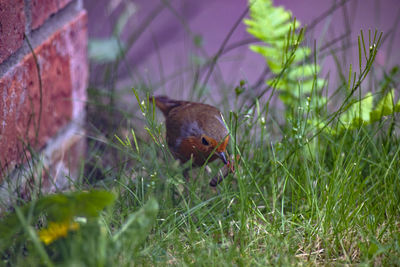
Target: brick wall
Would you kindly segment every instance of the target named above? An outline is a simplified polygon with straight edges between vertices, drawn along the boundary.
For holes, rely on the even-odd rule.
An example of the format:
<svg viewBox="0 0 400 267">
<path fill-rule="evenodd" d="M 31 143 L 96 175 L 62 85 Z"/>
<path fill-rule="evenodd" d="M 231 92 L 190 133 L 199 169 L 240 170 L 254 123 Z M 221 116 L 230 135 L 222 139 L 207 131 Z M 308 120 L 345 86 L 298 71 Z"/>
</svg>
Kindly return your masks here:
<svg viewBox="0 0 400 267">
<path fill-rule="evenodd" d="M 87 15 L 80 0 L 0 0 L 0 197 L 18 189 L 28 191 L 37 186 L 46 191 L 67 188 L 70 180 L 78 175 L 81 163 L 81 158 L 86 151 L 83 127 L 88 74 L 87 51 Z"/>
</svg>

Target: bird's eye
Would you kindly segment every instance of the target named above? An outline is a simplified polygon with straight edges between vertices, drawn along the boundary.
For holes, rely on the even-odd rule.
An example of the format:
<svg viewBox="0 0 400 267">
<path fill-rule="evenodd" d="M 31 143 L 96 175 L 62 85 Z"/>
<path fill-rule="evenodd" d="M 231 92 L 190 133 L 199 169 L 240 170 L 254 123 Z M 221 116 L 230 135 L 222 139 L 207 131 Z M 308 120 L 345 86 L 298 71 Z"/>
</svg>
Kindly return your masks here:
<svg viewBox="0 0 400 267">
<path fill-rule="evenodd" d="M 209 143 L 203 136 L 202 139 L 202 144 L 206 146 L 210 145 L 209 144 Z"/>
</svg>

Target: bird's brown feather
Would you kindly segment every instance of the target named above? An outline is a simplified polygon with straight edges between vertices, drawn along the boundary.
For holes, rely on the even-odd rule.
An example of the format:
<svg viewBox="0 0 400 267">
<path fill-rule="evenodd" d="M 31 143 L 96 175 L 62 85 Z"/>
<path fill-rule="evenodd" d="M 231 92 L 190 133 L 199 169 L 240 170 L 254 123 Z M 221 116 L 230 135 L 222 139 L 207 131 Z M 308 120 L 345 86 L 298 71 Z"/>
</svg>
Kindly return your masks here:
<svg viewBox="0 0 400 267">
<path fill-rule="evenodd" d="M 157 96 L 150 98 L 163 113 L 166 119 L 166 137 L 168 145 L 174 156 L 184 162 L 193 158 L 193 164 L 199 166 L 203 165 L 206 161 L 210 162 L 218 158 L 215 152 L 221 153 L 225 152 L 229 140 L 228 131 L 224 124 L 221 112 L 216 108 L 210 105 L 199 103 L 186 101 L 174 100 L 164 96 Z M 209 144 L 205 146 L 202 142 L 203 135 L 207 137 Z"/>
</svg>

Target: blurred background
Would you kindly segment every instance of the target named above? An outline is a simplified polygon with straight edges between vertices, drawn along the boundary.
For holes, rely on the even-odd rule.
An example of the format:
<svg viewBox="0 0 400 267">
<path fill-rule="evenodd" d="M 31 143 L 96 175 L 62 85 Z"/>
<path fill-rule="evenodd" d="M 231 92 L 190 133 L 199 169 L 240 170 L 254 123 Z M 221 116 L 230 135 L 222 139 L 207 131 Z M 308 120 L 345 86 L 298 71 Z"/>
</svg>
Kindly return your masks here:
<svg viewBox="0 0 400 267">
<path fill-rule="evenodd" d="M 125 16 L 126 24 L 119 35 L 124 45 L 129 46 L 126 56 L 119 65 L 116 84 L 116 88 L 129 88 L 140 83 L 146 83 L 151 85 L 156 94 L 167 94 L 174 97 L 185 98 L 189 96 L 195 82 L 205 85 L 205 93 L 223 88 L 235 86 L 242 79 L 254 84 L 261 79 L 265 66 L 264 58 L 248 50 L 248 45 L 253 39 L 246 31 L 246 27 L 242 22 L 244 17 L 248 17 L 246 10 L 248 1 L 217 0 L 205 0 L 201 1 L 189 0 L 148 1 L 144 0 L 129 1 L 125 0 L 85 0 L 84 4 L 89 14 L 89 38 L 107 40 L 116 33 L 115 27 L 119 22 L 122 26 L 121 16 Z M 317 47 L 322 48 L 331 45 L 318 55 L 324 74 L 330 73 L 330 77 L 335 77 L 334 68 L 334 61 L 330 55 L 331 49 L 335 50 L 345 70 L 358 59 L 357 37 L 362 29 L 366 35 L 369 29 L 382 31 L 387 38 L 379 52 L 376 64 L 392 65 L 399 62 L 400 56 L 396 49 L 400 44 L 400 36 L 396 31 L 400 16 L 399 0 L 365 0 L 331 1 L 307 0 L 300 1 L 282 0 L 274 0 L 275 5 L 281 5 L 292 12 L 302 26 L 307 26 L 306 44 L 313 48 L 315 39 Z M 200 66 L 218 52 L 227 38 L 229 37 L 211 77 L 205 81 L 208 69 Z M 102 83 L 103 75 L 94 69 L 91 74 L 91 83 Z M 348 47 L 353 47 L 353 52 L 349 54 Z M 330 86 L 336 87 L 332 80 Z M 214 98 L 206 97 L 210 102 Z"/>
<path fill-rule="evenodd" d="M 133 87 L 143 94 L 166 95 L 172 98 L 200 101 L 215 105 L 225 112 L 237 109 L 235 101 L 235 88 L 244 80 L 246 89 L 245 98 L 254 99 L 266 87 L 269 71 L 264 58 L 249 49 L 249 45 L 260 42 L 246 31 L 246 26 L 242 21 L 248 17 L 247 1 L 217 0 L 167 0 L 153 1 L 139 0 L 135 1 L 123 0 L 83 0 L 89 16 L 89 35 L 90 75 L 88 113 L 89 129 L 95 129 L 98 134 L 115 135 L 115 129 L 123 129 L 121 135 L 133 128 L 146 136 L 142 126 L 142 117 L 132 90 Z M 331 94 L 345 84 L 351 64 L 354 70 L 358 70 L 358 44 L 357 39 L 362 29 L 368 46 L 368 30 L 383 32 L 383 42 L 373 66 L 374 70 L 366 84 L 362 89 L 374 92 L 378 80 L 388 71 L 400 61 L 400 54 L 396 51 L 400 44 L 400 35 L 398 31 L 400 19 L 400 8 L 398 0 L 358 0 L 330 1 L 308 0 L 299 1 L 277 0 L 273 4 L 279 5 L 290 11 L 306 30 L 304 45 L 316 51 L 317 62 L 321 67 L 321 77 L 327 80 L 326 91 Z M 271 104 L 279 119 L 281 103 L 274 95 Z M 338 101 L 331 106 L 338 105 Z"/>
</svg>

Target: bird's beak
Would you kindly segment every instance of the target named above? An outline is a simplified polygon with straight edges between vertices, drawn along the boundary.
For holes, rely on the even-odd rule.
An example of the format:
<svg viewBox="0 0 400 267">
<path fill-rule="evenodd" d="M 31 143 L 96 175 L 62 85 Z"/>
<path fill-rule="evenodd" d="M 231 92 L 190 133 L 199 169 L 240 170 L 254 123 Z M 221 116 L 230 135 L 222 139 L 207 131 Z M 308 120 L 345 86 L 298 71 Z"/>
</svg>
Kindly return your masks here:
<svg viewBox="0 0 400 267">
<path fill-rule="evenodd" d="M 228 164 L 228 161 L 227 160 L 224 152 L 216 152 L 216 155 L 225 163 L 223 164 Z"/>
</svg>

